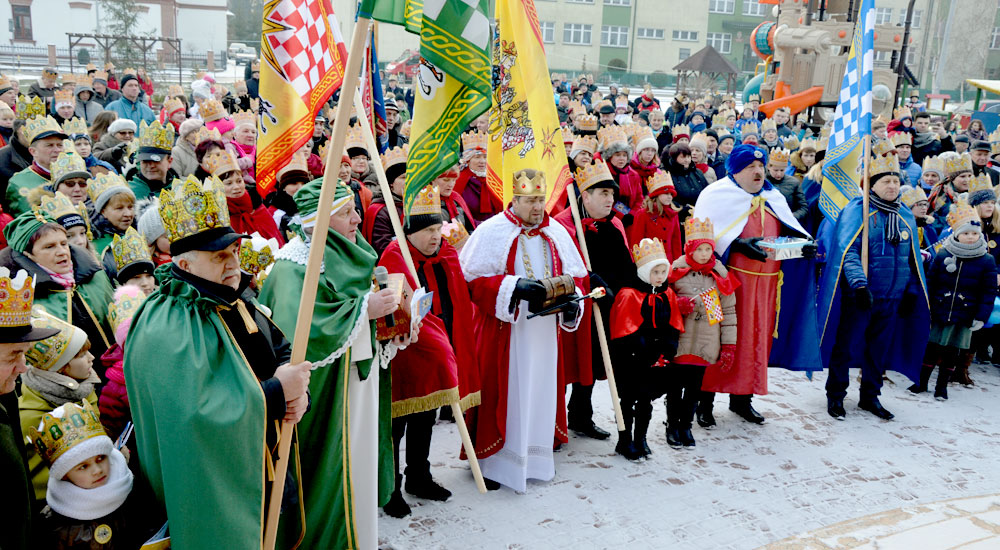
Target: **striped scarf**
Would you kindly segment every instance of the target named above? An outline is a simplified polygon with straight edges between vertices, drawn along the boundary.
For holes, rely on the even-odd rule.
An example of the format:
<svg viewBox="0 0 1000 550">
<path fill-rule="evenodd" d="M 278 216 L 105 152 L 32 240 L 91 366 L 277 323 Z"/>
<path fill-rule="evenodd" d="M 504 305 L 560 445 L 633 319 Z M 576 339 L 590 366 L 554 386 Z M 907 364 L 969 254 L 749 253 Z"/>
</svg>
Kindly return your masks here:
<svg viewBox="0 0 1000 550">
<path fill-rule="evenodd" d="M 899 244 L 901 237 L 899 210 L 901 205 L 899 198 L 893 201 L 885 201 L 872 192 L 870 195 L 871 204 L 879 211 L 885 215 L 886 221 L 884 228 L 884 236 L 887 241 L 894 246 Z"/>
</svg>

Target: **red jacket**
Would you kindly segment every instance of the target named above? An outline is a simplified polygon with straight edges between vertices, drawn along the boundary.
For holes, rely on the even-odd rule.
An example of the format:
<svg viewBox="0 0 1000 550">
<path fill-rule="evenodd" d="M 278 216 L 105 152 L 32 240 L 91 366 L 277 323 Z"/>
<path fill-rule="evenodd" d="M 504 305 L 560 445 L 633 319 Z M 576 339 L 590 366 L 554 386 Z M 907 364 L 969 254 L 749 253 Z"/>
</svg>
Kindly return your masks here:
<svg viewBox="0 0 1000 550">
<path fill-rule="evenodd" d="M 678 212 L 669 207 L 665 209 L 663 214 L 658 214 L 647 211 L 644 207 L 632 212 L 634 216 L 633 223 L 627 230 L 629 245 L 636 245 L 644 238 L 658 238 L 662 242 L 669 261 L 672 262 L 683 254 L 680 225 Z"/>
<path fill-rule="evenodd" d="M 237 198 L 226 198 L 230 214 L 231 227 L 238 232 L 248 234 L 256 232 L 266 239 L 276 238 L 281 246 L 285 244 L 285 240 L 268 211 L 261 205 L 254 208 L 252 199 L 248 192 Z"/>
<path fill-rule="evenodd" d="M 113 440 L 117 438 L 131 419 L 131 414 L 123 370 L 123 349 L 117 344 L 116 343 L 101 356 L 100 360 L 106 368 L 105 375 L 108 379 L 107 383 L 101 391 L 98 403 L 101 423 Z"/>
</svg>

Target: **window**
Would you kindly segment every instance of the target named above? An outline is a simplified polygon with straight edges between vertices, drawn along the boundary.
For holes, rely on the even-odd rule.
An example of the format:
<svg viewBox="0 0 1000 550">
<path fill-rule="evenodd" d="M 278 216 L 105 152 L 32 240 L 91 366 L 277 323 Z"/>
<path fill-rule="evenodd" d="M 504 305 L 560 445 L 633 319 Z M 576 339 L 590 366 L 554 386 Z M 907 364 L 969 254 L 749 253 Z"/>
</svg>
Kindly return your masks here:
<svg viewBox="0 0 1000 550">
<path fill-rule="evenodd" d="M 709 13 L 734 14 L 734 8 L 735 0 L 710 0 L 709 5 Z"/>
<path fill-rule="evenodd" d="M 891 23 L 892 13 L 892 8 L 875 8 L 875 25 L 887 25 Z"/>
<path fill-rule="evenodd" d="M 627 6 L 631 6 L 631 0 L 604 0 L 604 4 L 606 5 Z"/>
<path fill-rule="evenodd" d="M 990 49 L 996 50 L 1000 48 L 1000 27 L 995 27 L 992 32 L 990 44 Z"/>
<path fill-rule="evenodd" d="M 743 14 L 750 16 L 765 16 L 766 14 L 767 5 L 761 4 L 756 0 L 744 0 L 743 5 Z"/>
<path fill-rule="evenodd" d="M 672 39 L 679 41 L 697 41 L 698 37 L 698 33 L 695 31 L 673 30 L 672 35 Z"/>
<path fill-rule="evenodd" d="M 688 48 L 680 48 L 679 51 L 679 61 L 682 61 L 688 58 L 691 54 L 691 50 Z"/>
<path fill-rule="evenodd" d="M 587 24 L 565 23 L 564 26 L 564 33 L 563 42 L 566 44 L 591 45 L 591 30 L 592 26 Z"/>
<path fill-rule="evenodd" d="M 707 44 L 715 49 L 722 54 L 731 54 L 731 49 L 732 35 L 729 33 L 707 33 Z"/>
<path fill-rule="evenodd" d="M 914 66 L 916 63 L 916 56 L 917 52 L 916 52 L 915 48 L 910 47 L 907 51 L 906 60 L 906 65 L 910 66 Z"/>
<path fill-rule="evenodd" d="M 614 26 L 604 25 L 602 28 L 601 46 L 618 47 L 627 47 L 629 38 L 629 28 L 624 26 Z"/>
<path fill-rule="evenodd" d="M 555 42 L 554 38 L 555 26 L 554 22 L 546 21 L 540 21 L 539 25 L 542 37 L 544 43 L 553 43 Z"/>
<path fill-rule="evenodd" d="M 19 40 L 33 40 L 30 6 L 22 5 L 11 5 L 14 30 L 14 39 Z"/>
<path fill-rule="evenodd" d="M 914 10 L 911 24 L 911 28 L 920 28 L 921 24 L 922 16 L 922 10 Z M 905 26 L 905 22 L 907 11 L 906 9 L 901 9 L 899 18 L 898 23 L 901 26 Z"/>
<path fill-rule="evenodd" d="M 887 51 L 876 51 L 874 54 L 874 62 L 876 66 L 888 66 L 891 61 L 891 52 Z"/>
<path fill-rule="evenodd" d="M 594 4 L 593 0 L 566 0 L 567 2 L 572 3 L 577 3 Z"/>
<path fill-rule="evenodd" d="M 660 40 L 664 39 L 664 29 L 644 28 L 639 27 L 637 31 L 636 37 L 643 39 L 653 39 Z"/>
</svg>

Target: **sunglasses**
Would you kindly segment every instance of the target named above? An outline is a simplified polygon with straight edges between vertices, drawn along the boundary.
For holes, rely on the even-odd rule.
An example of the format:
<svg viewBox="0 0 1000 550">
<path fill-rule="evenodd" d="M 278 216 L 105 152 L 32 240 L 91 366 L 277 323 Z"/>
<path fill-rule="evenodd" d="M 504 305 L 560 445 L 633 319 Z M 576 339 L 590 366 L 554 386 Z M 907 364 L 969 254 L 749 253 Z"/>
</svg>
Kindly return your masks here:
<svg viewBox="0 0 1000 550">
<path fill-rule="evenodd" d="M 58 184 L 61 186 L 66 186 L 71 188 L 76 187 L 87 188 L 87 181 L 65 181 Z"/>
</svg>

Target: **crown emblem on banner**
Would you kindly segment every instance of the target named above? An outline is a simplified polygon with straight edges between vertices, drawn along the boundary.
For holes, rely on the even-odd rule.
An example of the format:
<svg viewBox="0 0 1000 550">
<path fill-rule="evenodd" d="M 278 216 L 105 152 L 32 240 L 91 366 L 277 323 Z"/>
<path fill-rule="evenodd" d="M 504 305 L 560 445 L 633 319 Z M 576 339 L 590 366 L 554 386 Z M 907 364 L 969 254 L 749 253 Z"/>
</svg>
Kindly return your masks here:
<svg viewBox="0 0 1000 550">
<path fill-rule="evenodd" d="M 119 175 L 110 172 L 97 175 L 87 181 L 87 192 L 92 202 L 96 202 L 102 193 L 114 187 L 123 187 L 129 189 L 124 179 Z"/>
<path fill-rule="evenodd" d="M 441 230 L 444 239 L 455 248 L 460 248 L 465 242 L 469 238 L 469 234 L 463 223 L 449 221 L 444 223 Z"/>
<path fill-rule="evenodd" d="M 54 91 L 54 103 L 57 105 L 61 103 L 66 103 L 75 104 L 74 94 L 72 89 L 58 89 Z"/>
<path fill-rule="evenodd" d="M 78 209 L 64 193 L 58 191 L 53 195 L 43 195 L 37 208 L 43 215 L 55 220 L 62 218 L 69 215 L 79 215 L 80 213 Z"/>
<path fill-rule="evenodd" d="M 122 293 L 117 296 L 113 302 L 109 304 L 108 315 L 108 321 L 112 329 L 116 331 L 122 322 L 132 318 L 134 314 L 145 300 L 146 296 L 144 292 L 137 292 L 135 293 Z"/>
<path fill-rule="evenodd" d="M 208 99 L 203 101 L 199 108 L 199 113 L 205 122 L 209 122 L 222 119 L 226 116 L 226 111 L 221 102 L 215 99 Z"/>
<path fill-rule="evenodd" d="M 581 192 L 586 190 L 603 181 L 614 181 L 612 176 L 605 162 L 599 159 L 590 164 L 576 169 L 576 182 Z"/>
<path fill-rule="evenodd" d="M 894 146 L 905 145 L 912 145 L 912 135 L 907 132 L 896 132 L 891 135 L 890 138 Z"/>
<path fill-rule="evenodd" d="M 462 133 L 462 147 L 463 151 L 478 149 L 484 152 L 487 150 L 488 137 L 488 133 L 481 133 L 478 130 Z"/>
<path fill-rule="evenodd" d="M 965 224 L 971 222 L 981 223 L 980 218 L 977 211 L 966 202 L 962 200 L 953 205 L 947 217 L 947 222 L 953 231 Z"/>
<path fill-rule="evenodd" d="M 168 117 L 173 113 L 178 110 L 184 110 L 184 104 L 181 100 L 174 97 L 170 97 L 164 101 L 163 106 L 163 110 Z"/>
<path fill-rule="evenodd" d="M 687 242 L 691 242 L 697 240 L 710 240 L 714 241 L 715 238 L 713 224 L 711 220 L 707 218 L 703 219 L 699 219 L 692 216 L 686 220 L 684 226 Z"/>
<path fill-rule="evenodd" d="M 142 121 L 139 128 L 138 136 L 133 141 L 132 147 L 136 150 L 146 147 L 158 149 L 164 151 L 167 155 L 171 150 L 175 140 L 175 132 L 172 124 L 161 125 L 158 120 L 154 120 L 152 123 L 147 125 L 145 121 Z"/>
<path fill-rule="evenodd" d="M 895 119 L 900 120 L 907 117 L 912 118 L 911 110 L 907 107 L 899 107 L 894 109 L 893 113 Z"/>
<path fill-rule="evenodd" d="M 943 177 L 945 173 L 944 161 L 938 156 L 929 156 L 924 159 L 922 168 L 924 172 L 933 171 Z"/>
<path fill-rule="evenodd" d="M 978 191 L 992 191 L 993 189 L 992 181 L 988 174 L 984 171 L 974 178 L 970 183 L 968 190 L 969 196 Z"/>
<path fill-rule="evenodd" d="M 72 447 L 84 441 L 95 437 L 106 436 L 106 432 L 99 420 L 97 409 L 84 399 L 82 407 L 74 402 L 69 402 L 63 405 L 63 417 L 59 418 L 49 413 L 44 414 L 42 418 L 42 431 L 38 430 L 36 426 L 29 426 L 28 434 L 38 453 L 47 464 L 52 465 L 61 456 Z"/>
<path fill-rule="evenodd" d="M 441 207 L 440 196 L 437 188 L 433 186 L 429 185 L 422 188 L 414 200 L 409 213 L 411 216 L 416 215 L 440 215 L 442 211 Z"/>
<path fill-rule="evenodd" d="M 928 197 L 923 189 L 919 187 L 909 187 L 901 193 L 901 200 L 907 207 L 912 208 L 916 203 L 921 202 L 928 201 Z"/>
<path fill-rule="evenodd" d="M 258 122 L 258 117 L 256 112 L 248 110 L 241 110 L 231 115 L 231 118 L 234 123 L 235 127 L 246 124 L 256 127 Z"/>
<path fill-rule="evenodd" d="M 564 126 L 561 130 L 564 145 L 567 144 L 571 144 L 576 140 L 576 136 L 571 126 Z"/>
<path fill-rule="evenodd" d="M 579 150 L 589 152 L 592 156 L 596 153 L 598 145 L 598 141 L 596 137 L 592 136 L 577 136 L 572 146 L 572 150 Z"/>
<path fill-rule="evenodd" d="M 149 248 L 146 244 L 145 238 L 133 228 L 129 226 L 123 236 L 114 235 L 111 244 L 111 250 L 119 273 L 125 267 L 134 263 L 143 261 L 152 262 Z"/>
<path fill-rule="evenodd" d="M 945 161 L 946 170 L 948 175 L 951 176 L 964 171 L 972 171 L 973 169 L 971 157 L 968 152 L 965 152 L 960 155 L 954 156 L 950 155 Z"/>
<path fill-rule="evenodd" d="M 632 251 L 636 267 L 640 267 L 652 261 L 659 260 L 667 261 L 667 259 L 664 247 L 661 241 L 657 238 L 644 238 L 637 244 L 633 245 Z"/>
<path fill-rule="evenodd" d="M 159 210 L 167 236 L 171 243 L 183 238 L 211 229 L 227 227 L 231 224 L 224 188 L 218 178 L 213 176 L 206 178 L 203 183 L 190 174 L 185 180 L 175 179 L 170 190 L 165 190 L 161 193 Z"/>
<path fill-rule="evenodd" d="M 671 128 L 671 133 L 675 139 L 679 136 L 687 136 L 689 139 L 691 135 L 690 127 L 685 124 L 679 124 Z"/>
<path fill-rule="evenodd" d="M 221 142 L 222 138 L 217 128 L 210 130 L 201 125 L 196 132 L 195 135 L 196 145 L 206 140 L 218 141 Z"/>
<path fill-rule="evenodd" d="M 18 270 L 12 279 L 9 269 L 5 267 L 0 267 L 0 328 L 24 328 L 29 326 L 31 322 L 31 313 L 34 296 L 34 281 L 27 271 Z"/>
<path fill-rule="evenodd" d="M 224 175 L 232 171 L 240 171 L 237 160 L 234 154 L 227 150 L 217 150 L 204 158 L 203 163 L 206 169 L 209 173 L 221 178 Z"/>
<path fill-rule="evenodd" d="M 171 97 L 181 96 L 185 95 L 184 90 L 182 86 L 178 84 L 174 84 L 169 86 L 168 91 L 168 95 Z"/>
<path fill-rule="evenodd" d="M 360 124 L 355 124 L 348 128 L 345 139 L 345 151 L 354 148 L 368 150 L 363 130 Z"/>
<path fill-rule="evenodd" d="M 239 254 L 239 258 L 242 269 L 248 273 L 258 278 L 258 283 L 263 282 L 261 276 L 266 270 L 271 265 L 276 261 L 275 254 L 281 246 L 275 238 L 267 239 L 263 238 L 258 232 L 252 234 L 250 239 L 243 239 L 240 245 Z"/>
<path fill-rule="evenodd" d="M 769 131 L 777 131 L 777 126 L 774 120 L 769 118 L 761 122 L 760 127 L 760 132 L 763 133 Z"/>
<path fill-rule="evenodd" d="M 39 136 L 47 132 L 54 132 L 59 134 L 63 133 L 62 129 L 53 117 L 45 115 L 33 118 L 26 121 L 23 130 L 27 138 L 29 143 L 33 142 Z"/>
<path fill-rule="evenodd" d="M 612 125 L 599 129 L 598 134 L 599 148 L 604 150 L 613 145 L 628 146 L 629 141 L 626 133 L 622 126 Z"/>
<path fill-rule="evenodd" d="M 408 153 L 408 144 L 405 144 L 401 147 L 394 147 L 387 150 L 381 157 L 383 169 L 387 170 L 389 167 L 407 163 Z"/>
<path fill-rule="evenodd" d="M 750 94 L 747 100 L 748 104 L 750 102 L 755 102 L 753 101 L 760 102 L 761 100 L 760 95 L 755 93 L 754 94 Z"/>
<path fill-rule="evenodd" d="M 79 330 L 69 323 L 48 314 L 40 308 L 35 308 L 32 312 L 32 324 L 34 328 L 57 329 L 57 333 L 50 337 L 34 343 L 25 352 L 27 362 L 35 368 L 46 370 L 55 366 L 59 360 L 66 352 L 75 331 Z"/>
<path fill-rule="evenodd" d="M 63 123 L 63 132 L 68 135 L 72 136 L 77 135 L 86 135 L 88 132 L 88 127 L 85 121 L 78 117 L 73 117 L 73 118 Z"/>
<path fill-rule="evenodd" d="M 584 114 L 576 118 L 574 125 L 577 131 L 584 132 L 582 131 L 591 132 L 597 132 L 599 127 L 599 120 L 597 116 Z"/>
<path fill-rule="evenodd" d="M 877 155 L 871 160 L 870 169 L 870 176 L 875 177 L 873 176 L 884 174 L 893 174 L 898 175 L 899 169 L 898 159 L 896 155 L 892 154 L 887 154 L 883 155 Z"/>
<path fill-rule="evenodd" d="M 661 170 L 657 170 L 654 174 L 646 179 L 646 186 L 649 194 L 651 195 L 655 192 L 668 187 L 673 187 L 672 178 L 668 172 Z"/>
<path fill-rule="evenodd" d="M 513 196 L 546 196 L 546 184 L 544 172 L 539 170 L 535 174 L 534 178 L 529 178 L 526 172 L 522 170 L 514 174 L 513 183 Z"/>
<path fill-rule="evenodd" d="M 646 139 L 655 139 L 651 128 L 647 127 L 637 127 L 631 137 L 631 144 L 633 151 L 637 151 L 639 143 Z"/>
<path fill-rule="evenodd" d="M 63 150 L 50 165 L 50 173 L 51 181 L 57 182 L 71 174 L 75 173 L 76 177 L 89 178 L 90 175 L 87 169 L 85 160 L 76 152 L 72 141 L 68 140 L 63 140 Z"/>
<path fill-rule="evenodd" d="M 769 155 L 769 160 L 776 164 L 786 164 L 789 162 L 791 151 L 788 149 L 780 147 L 776 147 L 771 149 Z"/>
</svg>

